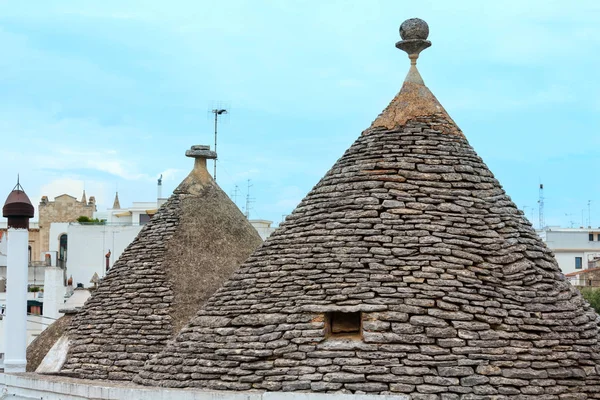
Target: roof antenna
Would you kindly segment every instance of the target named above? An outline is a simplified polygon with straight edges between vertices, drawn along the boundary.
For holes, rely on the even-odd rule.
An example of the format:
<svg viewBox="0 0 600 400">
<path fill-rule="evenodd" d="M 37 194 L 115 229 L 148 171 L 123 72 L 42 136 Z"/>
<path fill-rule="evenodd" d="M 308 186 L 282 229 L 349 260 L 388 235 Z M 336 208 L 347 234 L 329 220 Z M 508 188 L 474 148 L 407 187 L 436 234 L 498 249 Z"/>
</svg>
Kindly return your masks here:
<svg viewBox="0 0 600 400">
<path fill-rule="evenodd" d="M 217 151 L 217 136 L 218 116 L 219 116 L 223 114 L 227 114 L 227 110 L 223 108 L 216 108 L 212 110 L 212 113 L 214 113 L 214 139 L 215 143 L 214 152 L 218 154 Z M 215 158 L 214 163 L 214 171 L 213 178 L 216 183 L 217 177 L 217 158 Z"/>
</svg>

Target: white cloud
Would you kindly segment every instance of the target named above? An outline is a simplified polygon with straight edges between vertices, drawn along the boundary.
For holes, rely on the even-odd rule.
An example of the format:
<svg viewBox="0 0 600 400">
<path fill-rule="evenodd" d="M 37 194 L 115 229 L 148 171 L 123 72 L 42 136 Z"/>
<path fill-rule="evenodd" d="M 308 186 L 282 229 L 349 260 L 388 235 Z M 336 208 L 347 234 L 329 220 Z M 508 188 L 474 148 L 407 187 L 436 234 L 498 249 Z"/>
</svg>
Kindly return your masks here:
<svg viewBox="0 0 600 400">
<path fill-rule="evenodd" d="M 162 176 L 163 181 L 177 181 L 185 171 L 181 170 L 183 169 L 168 168 L 157 175 L 157 177 Z"/>
</svg>

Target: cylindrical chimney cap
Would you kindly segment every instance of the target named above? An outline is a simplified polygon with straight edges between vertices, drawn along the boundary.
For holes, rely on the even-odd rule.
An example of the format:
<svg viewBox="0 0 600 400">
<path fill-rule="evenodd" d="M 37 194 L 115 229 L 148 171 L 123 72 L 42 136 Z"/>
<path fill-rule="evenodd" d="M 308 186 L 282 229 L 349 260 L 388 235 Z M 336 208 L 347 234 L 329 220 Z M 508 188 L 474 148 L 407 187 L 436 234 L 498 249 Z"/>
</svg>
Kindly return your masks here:
<svg viewBox="0 0 600 400">
<path fill-rule="evenodd" d="M 34 208 L 29 198 L 22 188 L 18 183 L 17 185 L 9 195 L 2 209 L 4 217 L 11 218 L 32 218 L 34 215 Z"/>
</svg>

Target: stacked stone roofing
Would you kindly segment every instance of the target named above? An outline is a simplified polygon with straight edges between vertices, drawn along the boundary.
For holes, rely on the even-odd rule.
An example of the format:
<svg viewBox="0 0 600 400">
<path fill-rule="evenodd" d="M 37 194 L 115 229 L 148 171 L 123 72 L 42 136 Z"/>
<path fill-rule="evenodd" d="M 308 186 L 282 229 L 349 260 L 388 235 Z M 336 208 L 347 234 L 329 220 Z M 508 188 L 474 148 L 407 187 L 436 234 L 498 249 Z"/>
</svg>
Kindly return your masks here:
<svg viewBox="0 0 600 400">
<path fill-rule="evenodd" d="M 600 398 L 599 371 L 598 316 L 566 280 L 551 253 L 420 78 L 413 65 L 403 88 L 390 105 L 343 155 L 286 220 L 205 305 L 164 351 L 148 362 L 135 381 L 149 385 L 236 390 L 396 393 L 410 394 L 413 399 L 575 399 Z M 360 334 L 343 338 L 330 335 L 327 321 L 329 312 L 361 312 Z"/>
<path fill-rule="evenodd" d="M 206 169 L 206 158 L 212 158 L 207 146 L 195 146 L 186 154 L 196 158 L 194 169 L 122 254 L 74 320 L 68 333 L 71 342 L 68 358 L 61 372 L 92 379 L 130 380 L 151 356 L 157 353 L 197 311 L 207 298 L 218 288 L 261 242 L 259 235 L 236 206 L 213 180 Z"/>
</svg>

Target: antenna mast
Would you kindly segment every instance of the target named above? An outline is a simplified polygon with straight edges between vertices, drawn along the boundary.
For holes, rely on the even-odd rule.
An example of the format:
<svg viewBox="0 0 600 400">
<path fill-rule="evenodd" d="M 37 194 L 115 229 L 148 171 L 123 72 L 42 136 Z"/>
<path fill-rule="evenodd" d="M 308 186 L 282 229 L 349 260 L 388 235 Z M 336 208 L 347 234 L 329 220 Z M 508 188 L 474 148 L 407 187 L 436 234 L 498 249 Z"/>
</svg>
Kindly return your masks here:
<svg viewBox="0 0 600 400">
<path fill-rule="evenodd" d="M 233 198 L 233 201 L 236 205 L 237 207 L 237 199 L 239 191 L 239 186 L 237 185 L 235 185 L 234 190 L 231 197 Z"/>
<path fill-rule="evenodd" d="M 253 201 L 254 203 L 254 198 L 251 198 L 250 195 L 250 189 L 253 185 L 250 184 L 250 179 L 248 179 L 247 182 L 247 193 L 246 198 L 245 215 L 247 219 L 249 219 L 250 213 L 250 205 Z"/>
<path fill-rule="evenodd" d="M 221 109 L 217 108 L 212 110 L 212 113 L 214 113 L 214 142 L 215 140 L 214 150 L 218 158 L 217 145 L 217 134 L 218 120 L 218 116 L 223 114 L 227 114 L 227 110 L 225 109 Z M 216 182 L 217 178 L 217 158 L 215 158 L 214 163 L 214 171 L 213 178 Z"/>
<path fill-rule="evenodd" d="M 591 228 L 591 200 L 588 200 L 587 206 L 588 208 L 588 227 Z"/>
<path fill-rule="evenodd" d="M 539 188 L 539 201 L 538 199 L 539 207 L 539 229 L 544 229 L 545 225 L 544 212 L 544 188 L 542 183 L 540 183 Z"/>
</svg>

